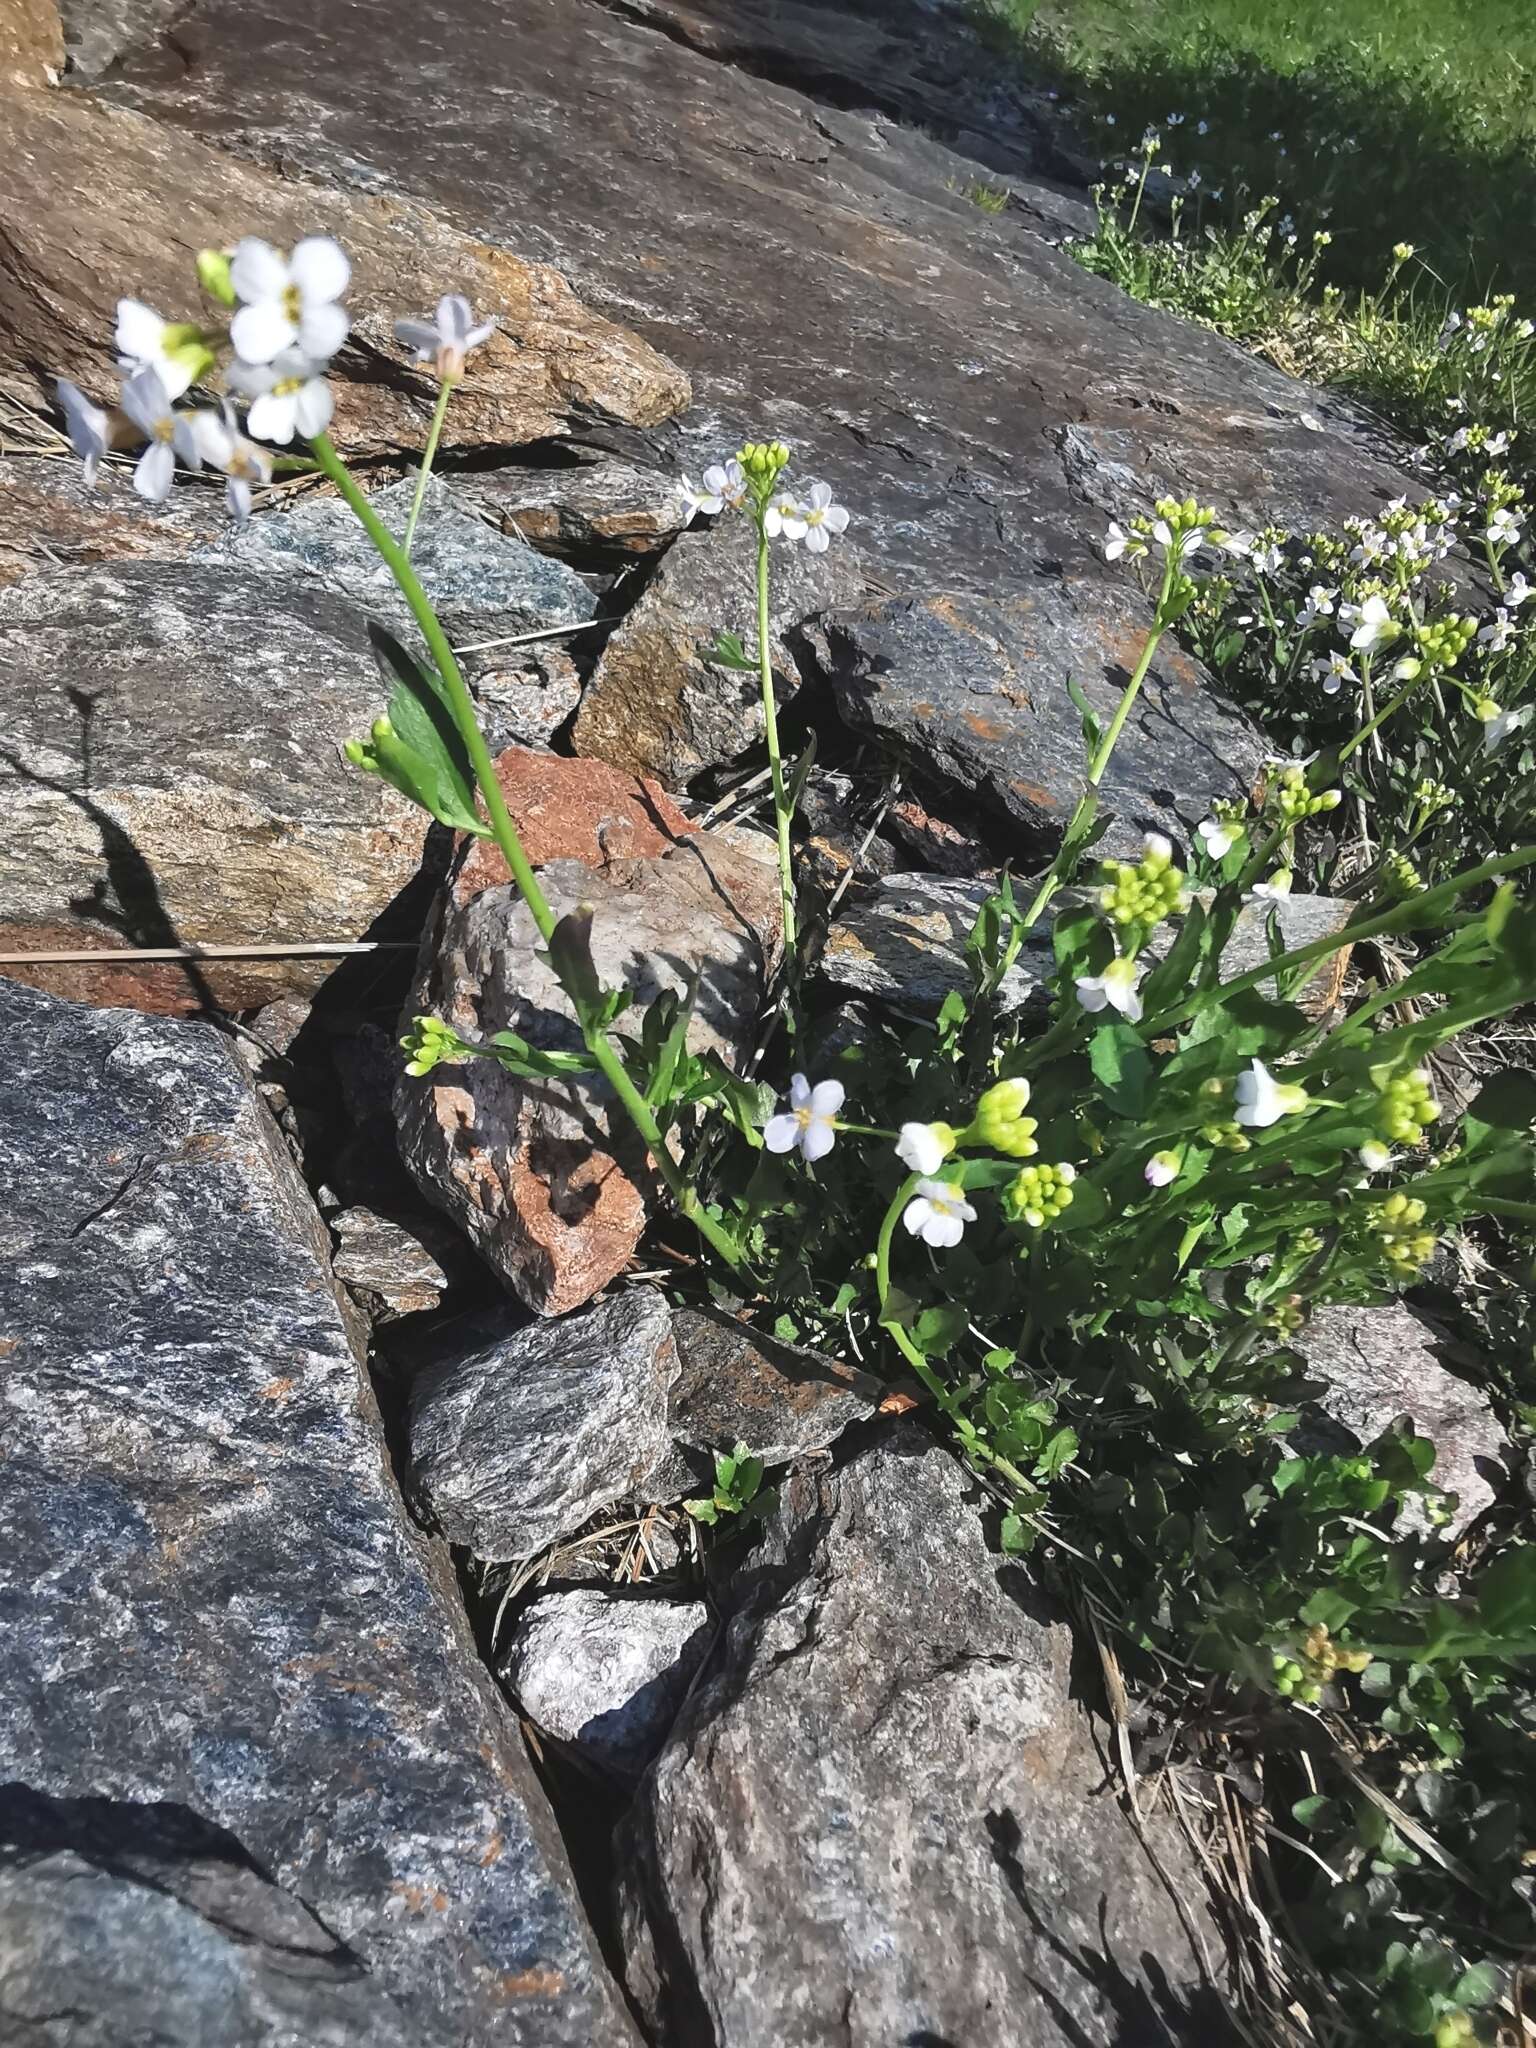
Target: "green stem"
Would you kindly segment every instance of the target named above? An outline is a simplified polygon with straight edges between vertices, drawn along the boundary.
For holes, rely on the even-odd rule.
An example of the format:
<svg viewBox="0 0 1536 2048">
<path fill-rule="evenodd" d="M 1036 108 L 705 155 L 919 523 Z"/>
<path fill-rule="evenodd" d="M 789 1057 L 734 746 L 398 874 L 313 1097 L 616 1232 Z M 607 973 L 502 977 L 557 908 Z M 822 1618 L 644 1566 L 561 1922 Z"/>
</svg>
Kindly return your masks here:
<svg viewBox="0 0 1536 2048">
<path fill-rule="evenodd" d="M 310 443 L 317 463 L 338 489 L 390 570 L 417 623 L 447 691 L 454 722 L 468 754 L 496 841 L 539 933 L 547 946 L 557 923 L 508 810 L 468 687 L 434 610 L 401 545 L 395 541 L 324 434 Z M 605 1032 L 583 1024 L 583 1035 L 593 1057 L 654 1159 L 656 1170 L 680 1208 L 710 1244 L 731 1266 L 741 1263 L 741 1251 L 708 1214 L 696 1192 L 679 1173 L 654 1113 L 631 1079 L 621 1057 Z"/>
<path fill-rule="evenodd" d="M 774 801 L 785 960 L 792 973 L 797 950 L 797 922 L 790 833 L 791 817 L 786 792 L 778 734 L 770 633 L 769 562 L 769 539 L 763 528 L 759 510 L 756 566 L 758 642 L 763 714 Z"/>
<path fill-rule="evenodd" d="M 1379 711 L 1375 713 L 1341 750 L 1339 761 L 1340 767 L 1402 707 L 1417 686 L 1420 678 L 1416 676 Z"/>
<path fill-rule="evenodd" d="M 1479 1198 L 1477 1206 L 1480 1212 L 1536 1225 L 1536 1203 L 1483 1197 Z"/>
<path fill-rule="evenodd" d="M 408 557 L 411 549 L 454 383 L 454 379 L 446 377 L 442 380 L 426 443 L 403 539 L 403 552 Z"/>
</svg>

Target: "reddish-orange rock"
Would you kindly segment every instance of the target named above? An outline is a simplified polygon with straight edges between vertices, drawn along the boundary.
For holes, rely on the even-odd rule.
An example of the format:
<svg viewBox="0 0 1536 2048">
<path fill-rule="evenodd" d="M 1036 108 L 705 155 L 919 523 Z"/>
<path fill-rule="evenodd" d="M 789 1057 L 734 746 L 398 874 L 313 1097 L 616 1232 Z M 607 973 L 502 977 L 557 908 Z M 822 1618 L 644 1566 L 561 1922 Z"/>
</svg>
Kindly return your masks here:
<svg viewBox="0 0 1536 2048">
<path fill-rule="evenodd" d="M 538 868 L 553 860 L 576 860 L 599 869 L 618 859 L 662 856 L 692 830 L 688 819 L 658 783 L 595 760 L 567 758 L 516 747 L 505 750 L 496 760 L 497 780 L 531 862 Z M 454 901 L 462 906 L 488 887 L 503 885 L 511 880 L 504 860 L 493 840 L 472 841 L 453 879 Z"/>
</svg>

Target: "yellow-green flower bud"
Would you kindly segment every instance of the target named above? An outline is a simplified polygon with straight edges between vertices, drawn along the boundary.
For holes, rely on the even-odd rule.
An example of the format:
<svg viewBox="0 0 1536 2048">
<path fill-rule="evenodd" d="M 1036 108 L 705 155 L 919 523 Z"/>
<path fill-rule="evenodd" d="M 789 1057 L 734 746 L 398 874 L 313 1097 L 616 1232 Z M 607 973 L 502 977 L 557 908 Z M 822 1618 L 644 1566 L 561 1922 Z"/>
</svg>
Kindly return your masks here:
<svg viewBox="0 0 1536 2048">
<path fill-rule="evenodd" d="M 196 268 L 199 284 L 206 294 L 225 307 L 232 308 L 239 302 L 231 278 L 231 252 L 207 248 L 199 251 L 196 260 Z"/>
<path fill-rule="evenodd" d="M 408 1074 L 417 1077 L 425 1076 L 440 1062 L 458 1059 L 471 1052 L 472 1048 L 449 1026 L 431 1016 L 418 1016 L 407 1035 L 400 1040 L 401 1047 L 411 1056 L 405 1069 Z"/>
<path fill-rule="evenodd" d="M 1024 1167 L 1002 1192 L 1002 1208 L 1010 1220 L 1038 1229 L 1055 1220 L 1072 1204 L 1076 1169 L 1068 1163 Z"/>
<path fill-rule="evenodd" d="M 1030 1099 L 1030 1084 L 1022 1077 L 1014 1077 L 995 1084 L 980 1097 L 972 1124 L 959 1137 L 959 1142 L 969 1139 L 1011 1157 L 1031 1157 L 1038 1149 L 1034 1134 L 1038 1128 L 1037 1120 L 1024 1114 Z"/>
</svg>

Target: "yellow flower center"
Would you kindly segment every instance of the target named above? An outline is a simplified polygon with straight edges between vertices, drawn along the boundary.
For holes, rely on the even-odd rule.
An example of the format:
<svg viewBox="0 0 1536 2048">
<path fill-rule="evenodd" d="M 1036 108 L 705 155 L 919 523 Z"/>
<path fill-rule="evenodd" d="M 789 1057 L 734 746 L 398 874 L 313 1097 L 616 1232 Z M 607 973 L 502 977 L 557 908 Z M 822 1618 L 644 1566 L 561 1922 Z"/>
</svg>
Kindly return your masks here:
<svg viewBox="0 0 1536 2048">
<path fill-rule="evenodd" d="M 156 421 L 152 430 L 152 437 L 156 442 L 168 445 L 173 443 L 175 432 L 175 422 L 168 416 Z"/>
<path fill-rule="evenodd" d="M 277 381 L 273 387 L 274 395 L 290 396 L 302 389 L 306 380 L 298 375 Z"/>
<path fill-rule="evenodd" d="M 302 294 L 296 284 L 289 284 L 284 290 L 281 296 L 282 309 L 287 319 L 295 326 L 299 325 L 302 308 Z"/>
</svg>

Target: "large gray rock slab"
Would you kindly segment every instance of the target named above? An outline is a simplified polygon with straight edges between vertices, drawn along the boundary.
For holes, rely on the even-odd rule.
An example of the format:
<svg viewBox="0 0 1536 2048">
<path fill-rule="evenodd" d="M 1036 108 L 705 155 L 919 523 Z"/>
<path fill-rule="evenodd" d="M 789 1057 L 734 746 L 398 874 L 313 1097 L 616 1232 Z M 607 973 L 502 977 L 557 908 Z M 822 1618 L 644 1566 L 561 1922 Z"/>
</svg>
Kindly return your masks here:
<svg viewBox="0 0 1536 2048">
<path fill-rule="evenodd" d="M 568 1317 L 536 1323 L 459 1356 L 447 1355 L 418 1377 L 412 1389 L 409 1429 L 412 1491 L 446 1537 L 496 1563 L 533 1556 L 618 1499 L 637 1493 L 667 1446 L 667 1394 L 680 1369 L 669 1309 L 660 1293 L 642 1288 L 625 1291 Z"/>
<path fill-rule="evenodd" d="M 83 1008 L 0 982 L 10 1088 L 0 1139 L 0 1397 L 5 1413 L 5 1484 L 0 1490 L 0 1602 L 7 1646 L 0 1684 L 0 1780 L 55 1805 L 38 1817 L 6 1806 L 4 1839 L 30 1843 L 4 1872 L 0 2009 L 11 2013 L 36 1979 L 38 1925 L 51 1920 L 82 1979 L 60 1978 L 27 2039 L 52 2048 L 143 2042 L 159 2048 L 276 2048 L 374 2038 L 432 2048 L 633 2041 L 587 1929 L 558 1837 L 512 1725 L 479 1664 L 444 1554 L 417 1537 L 392 1479 L 368 1383 L 327 1271 L 324 1231 L 234 1052 L 207 1027 Z M 181 1819 L 200 1838 L 167 1851 L 165 1822 Z M 130 2034 L 118 2013 L 145 2013 L 154 1995 L 158 2024 Z"/>
<path fill-rule="evenodd" d="M 196 66 L 146 57 L 111 91 L 223 145 L 309 176 L 418 195 L 516 251 L 559 263 L 589 300 L 636 328 L 690 370 L 698 406 L 684 423 L 651 432 L 650 447 L 692 475 L 745 440 L 775 433 L 794 445 L 798 472 L 834 483 L 865 564 L 902 598 L 956 593 L 1030 605 L 1025 681 L 1032 698 L 1064 702 L 1068 674 L 1098 697 L 1133 660 L 1149 610 L 1133 576 L 1101 560 L 1106 500 L 1196 489 L 1234 526 L 1324 526 L 1412 488 L 1381 431 L 1348 406 L 1084 273 L 1058 246 L 1071 205 L 1046 181 L 1057 157 L 1004 98 L 990 108 L 968 29 L 947 75 L 973 74 L 977 90 L 941 115 L 897 84 L 903 71 L 932 79 L 961 10 L 844 3 L 773 9 L 728 0 L 622 8 L 598 0 L 358 1 L 341 30 L 317 33 L 309 0 L 278 0 L 258 18 L 235 0 L 201 0 Z M 1154 695 L 1200 739 L 1207 678 L 1160 663 Z M 1050 726 L 1019 725 L 1020 754 L 999 784 L 1048 782 Z M 1129 813 L 1183 776 L 1191 746 L 1179 744 L 1169 765 L 1146 756 L 1147 789 L 1123 781 L 1116 805 Z M 1012 203 L 989 215 L 965 196 L 1006 146 Z M 751 49 L 740 68 L 680 35 L 682 13 L 701 19 L 726 57 Z M 303 48 L 305 92 L 292 93 L 293 51 Z M 953 149 L 917 125 L 931 121 L 964 140 Z M 1230 764 L 1210 762 L 1213 790 Z"/>
<path fill-rule="evenodd" d="M 651 464 L 639 464 L 612 453 L 571 442 L 559 451 L 566 459 L 535 468 L 506 467 L 465 473 L 456 479 L 456 488 L 505 531 L 548 554 L 603 562 L 649 556 L 664 547 L 689 520 L 679 474 Z"/>
<path fill-rule="evenodd" d="M 1437 1354 L 1443 1345 L 1433 1328 L 1400 1301 L 1381 1306 L 1340 1305 L 1317 1309 L 1295 1341 L 1311 1375 L 1326 1386 L 1298 1433 L 1298 1443 L 1308 1451 L 1350 1455 L 1373 1442 L 1400 1416 L 1409 1416 L 1417 1433 L 1434 1441 L 1437 1457 L 1429 1477 L 1434 1486 L 1455 1496 L 1456 1505 L 1443 1528 L 1456 1537 L 1492 1503 L 1504 1475 L 1507 1440 L 1482 1389 L 1449 1371 Z M 1425 1525 L 1422 1508 L 1409 1506 L 1409 1524 Z"/>
<path fill-rule="evenodd" d="M 185 559 L 138 560 L 38 571 L 0 594 L 0 702 L 7 734 L 0 752 L 0 800 L 7 822 L 0 849 L 0 951 L 338 942 L 373 935 L 383 914 L 420 869 L 427 817 L 385 785 L 338 762 L 340 744 L 367 731 L 387 697 L 355 607 L 308 574 Z M 333 960 L 293 959 L 182 967 L 35 970 L 57 993 L 172 1010 L 197 1009 L 206 997 L 242 1009 L 319 985 Z"/>
<path fill-rule="evenodd" d="M 437 1067 L 423 1082 L 403 1076 L 395 1094 L 401 1156 L 425 1194 L 452 1217 L 481 1254 L 530 1307 L 553 1316 L 587 1302 L 625 1268 L 645 1227 L 654 1178 L 642 1147 L 600 1076 L 527 1081 L 481 1059 Z M 666 989 L 682 996 L 696 970 L 700 980 L 687 1043 L 738 1070 L 752 1041 L 767 970 L 775 954 L 780 910 L 771 842 L 760 835 L 705 833 L 682 837 L 663 854 L 613 858 L 598 866 L 571 857 L 543 863 L 540 882 L 557 918 L 589 905 L 593 962 L 604 987 L 631 989 L 637 1004 L 615 1026 L 619 1036 L 638 1032 L 640 1011 Z M 438 1015 L 471 1041 L 510 1029 L 542 1049 L 581 1050 L 584 1040 L 528 911 L 510 882 L 484 887 L 468 897 L 450 882 L 423 937 L 420 967 L 405 1013 Z"/>
<path fill-rule="evenodd" d="M 704 1601 L 630 1597 L 614 1589 L 578 1587 L 544 1593 L 524 1610 L 511 1635 L 501 1675 L 523 1710 L 545 1732 L 577 1745 L 586 1755 L 617 1772 L 638 1776 L 659 1748 L 715 1635 Z"/>
<path fill-rule="evenodd" d="M 896 1428 L 837 1471 L 810 1471 L 787 1480 L 713 1674 L 693 1693 L 624 1826 L 621 1900 L 630 1990 L 659 2034 L 694 2048 L 891 2048 L 891 2043 L 952 2042 L 971 2048 L 1080 2048 L 1175 2038 L 1199 1993 L 1200 1972 L 1175 1906 L 1114 1800 L 1089 1716 L 1069 1692 L 1070 1632 L 986 1546 L 981 1515 L 960 1468 L 919 1429 Z M 1198 1922 L 1200 1879 L 1156 1823 L 1151 1837 Z"/>
</svg>

